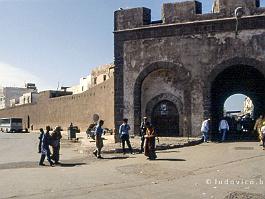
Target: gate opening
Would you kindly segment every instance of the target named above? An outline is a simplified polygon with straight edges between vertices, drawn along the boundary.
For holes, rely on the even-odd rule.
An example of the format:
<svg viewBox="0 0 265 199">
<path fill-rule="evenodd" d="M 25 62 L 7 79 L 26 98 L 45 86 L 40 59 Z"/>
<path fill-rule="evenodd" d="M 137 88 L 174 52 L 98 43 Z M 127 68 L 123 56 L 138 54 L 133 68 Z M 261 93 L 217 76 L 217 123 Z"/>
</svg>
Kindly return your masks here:
<svg viewBox="0 0 265 199">
<path fill-rule="evenodd" d="M 228 139 L 233 140 L 251 139 L 255 139 L 255 136 L 253 130 L 255 122 L 254 113 L 254 105 L 250 97 L 247 96 L 243 94 L 234 94 L 227 98 L 224 104 L 224 115 L 229 125 L 229 130 Z"/>
<path fill-rule="evenodd" d="M 169 101 L 165 100 L 160 102 L 154 107 L 152 114 L 152 123 L 156 129 L 159 136 L 178 136 L 179 134 L 179 116 L 178 111 L 174 103 L 173 103 Z"/>
<path fill-rule="evenodd" d="M 253 109 L 249 114 L 242 115 L 243 119 L 248 121 L 256 119 L 260 114 L 264 113 L 265 103 L 265 89 L 264 85 L 265 79 L 262 73 L 257 69 L 255 67 L 243 65 L 235 65 L 227 68 L 218 74 L 215 79 L 212 83 L 211 90 L 211 107 L 212 129 L 212 138 L 215 139 L 218 137 L 218 126 L 221 118 L 225 116 L 229 121 L 230 119 L 225 113 L 230 110 L 224 110 L 224 105 L 226 100 L 231 96 L 235 94 L 241 94 L 249 98 L 253 105 Z M 240 136 L 242 137 L 233 136 L 232 131 L 230 131 L 230 137 L 228 134 L 228 139 L 238 140 L 239 139 L 252 139 L 252 136 Z M 240 104 L 243 102 L 234 102 Z M 251 126 L 252 124 L 248 125 Z"/>
</svg>

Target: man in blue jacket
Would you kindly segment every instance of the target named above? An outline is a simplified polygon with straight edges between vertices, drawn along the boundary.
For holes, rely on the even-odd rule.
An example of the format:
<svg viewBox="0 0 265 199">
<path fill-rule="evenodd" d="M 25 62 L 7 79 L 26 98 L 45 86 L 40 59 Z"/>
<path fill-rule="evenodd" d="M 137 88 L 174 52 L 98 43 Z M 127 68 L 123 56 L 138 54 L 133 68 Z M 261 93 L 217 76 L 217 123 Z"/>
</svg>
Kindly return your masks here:
<svg viewBox="0 0 265 199">
<path fill-rule="evenodd" d="M 130 142 L 129 138 L 129 134 L 130 126 L 128 124 L 128 119 L 124 118 L 126 119 L 123 119 L 123 124 L 120 126 L 119 131 L 119 135 L 122 142 L 123 155 L 124 154 L 126 153 L 125 148 L 125 142 L 126 142 L 129 149 L 132 155 L 133 153 L 133 152 Z"/>
<path fill-rule="evenodd" d="M 42 162 L 44 162 L 46 155 L 47 157 L 47 159 L 50 164 L 50 166 L 53 166 L 54 164 L 51 160 L 50 155 L 50 153 L 51 155 L 49 146 L 51 143 L 51 136 L 49 132 L 50 130 L 50 126 L 47 126 L 46 129 L 46 133 L 43 135 L 41 149 L 41 158 L 39 164 L 40 166 L 44 166 L 46 165 Z"/>
</svg>

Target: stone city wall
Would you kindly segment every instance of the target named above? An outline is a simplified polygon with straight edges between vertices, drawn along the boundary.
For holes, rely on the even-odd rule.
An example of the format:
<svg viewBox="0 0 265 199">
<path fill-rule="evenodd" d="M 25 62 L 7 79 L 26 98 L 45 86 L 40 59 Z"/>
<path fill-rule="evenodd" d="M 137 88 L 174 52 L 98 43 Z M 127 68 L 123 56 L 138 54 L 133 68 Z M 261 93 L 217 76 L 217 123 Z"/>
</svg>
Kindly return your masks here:
<svg viewBox="0 0 265 199">
<path fill-rule="evenodd" d="M 115 128 L 114 127 L 114 79 L 112 78 L 80 94 L 64 96 L 60 97 L 50 98 L 50 91 L 41 92 L 39 97 L 37 103 L 33 104 L 23 105 L 3 110 L 0 111 L 0 117 L 16 117 L 23 118 L 23 124 L 24 128 L 28 128 L 28 122 L 30 127 L 33 126 L 34 130 L 45 127 L 47 125 L 54 127 L 60 125 L 65 131 L 71 122 L 76 125 L 84 132 L 88 127 L 88 126 L 92 121 L 93 114 L 98 114 L 105 122 L 104 127 L 111 129 Z"/>
</svg>

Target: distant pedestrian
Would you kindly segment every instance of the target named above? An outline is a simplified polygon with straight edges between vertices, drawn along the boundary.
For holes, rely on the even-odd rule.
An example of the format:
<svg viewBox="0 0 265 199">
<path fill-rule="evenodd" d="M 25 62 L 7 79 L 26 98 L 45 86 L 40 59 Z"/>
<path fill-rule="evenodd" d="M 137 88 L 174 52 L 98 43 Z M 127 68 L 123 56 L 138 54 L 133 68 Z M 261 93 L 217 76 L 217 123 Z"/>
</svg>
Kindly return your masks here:
<svg viewBox="0 0 265 199">
<path fill-rule="evenodd" d="M 44 135 L 44 131 L 43 128 L 40 128 L 39 142 L 38 149 L 38 153 L 41 153 L 41 151 L 42 139 Z"/>
<path fill-rule="evenodd" d="M 140 151 L 141 154 L 144 150 L 144 144 L 147 127 L 146 126 L 147 121 L 147 117 L 144 117 L 140 127 L 140 131 L 141 143 L 140 148 L 141 146 Z"/>
<path fill-rule="evenodd" d="M 54 163 L 51 161 L 50 154 L 51 154 L 49 146 L 51 143 L 51 136 L 49 132 L 50 132 L 50 126 L 47 126 L 46 129 L 46 134 L 45 132 L 42 139 L 41 150 L 41 156 L 39 164 L 41 166 L 45 166 L 44 161 L 46 156 L 47 158 L 47 159 L 50 164 L 50 166 L 53 166 Z"/>
<path fill-rule="evenodd" d="M 103 141 L 102 137 L 103 133 L 103 129 L 102 126 L 104 125 L 104 121 L 102 120 L 100 120 L 98 125 L 96 126 L 95 131 L 96 148 L 96 150 L 92 153 L 99 159 L 101 159 L 102 158 L 101 153 L 101 151 L 103 147 Z"/>
<path fill-rule="evenodd" d="M 145 156 L 146 156 L 151 160 L 153 160 L 157 158 L 157 156 L 155 152 L 155 139 L 156 135 L 155 130 L 151 125 L 150 122 L 147 122 L 146 125 L 147 128 L 145 138 L 145 148 L 144 152 Z"/>
<path fill-rule="evenodd" d="M 263 127 L 263 115 L 260 115 L 258 119 L 256 121 L 254 126 L 254 130 L 258 135 L 259 140 L 261 145 L 262 145 L 263 141 L 262 140 L 262 135 L 263 137 L 261 130 L 262 125 Z"/>
<path fill-rule="evenodd" d="M 53 132 L 51 136 L 52 138 L 52 145 L 53 153 L 52 158 L 55 162 L 55 164 L 60 164 L 59 160 L 60 158 L 60 141 L 62 137 L 61 132 L 62 130 L 60 126 L 56 126 L 54 131 Z"/>
<path fill-rule="evenodd" d="M 124 154 L 126 153 L 125 146 L 125 142 L 126 142 L 129 149 L 131 153 L 132 154 L 133 154 L 133 150 L 131 146 L 131 144 L 129 138 L 129 134 L 130 126 L 128 124 L 128 119 L 124 118 L 126 119 L 123 119 L 123 124 L 120 126 L 119 131 L 119 135 L 122 142 L 123 155 Z"/>
<path fill-rule="evenodd" d="M 229 131 L 229 127 L 228 123 L 224 117 L 220 122 L 219 125 L 219 131 L 221 135 L 221 139 L 220 140 L 221 142 L 225 141 L 227 132 Z"/>
<path fill-rule="evenodd" d="M 209 128 L 210 118 L 209 118 L 205 120 L 204 120 L 201 127 L 201 132 L 203 137 L 203 141 L 206 142 L 208 142 L 209 137 L 208 132 L 209 134 Z"/>
<path fill-rule="evenodd" d="M 262 124 L 261 130 L 262 136 L 262 142 L 263 150 L 265 150 L 265 120 Z"/>
</svg>

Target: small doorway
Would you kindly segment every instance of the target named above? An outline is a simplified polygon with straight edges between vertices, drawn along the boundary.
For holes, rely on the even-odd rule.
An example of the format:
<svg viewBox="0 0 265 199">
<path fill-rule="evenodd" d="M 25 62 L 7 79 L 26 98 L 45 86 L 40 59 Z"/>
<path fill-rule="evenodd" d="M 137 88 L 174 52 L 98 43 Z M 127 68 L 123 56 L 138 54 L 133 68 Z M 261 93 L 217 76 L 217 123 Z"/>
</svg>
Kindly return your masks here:
<svg viewBox="0 0 265 199">
<path fill-rule="evenodd" d="M 169 137 L 179 136 L 179 116 L 178 111 L 174 103 L 171 102 L 167 100 L 166 100 L 159 102 L 154 108 L 152 114 L 152 123 L 156 129 L 159 136 L 171 136 Z"/>
<path fill-rule="evenodd" d="M 28 114 L 27 121 L 27 129 L 30 129 L 30 116 Z"/>
</svg>

